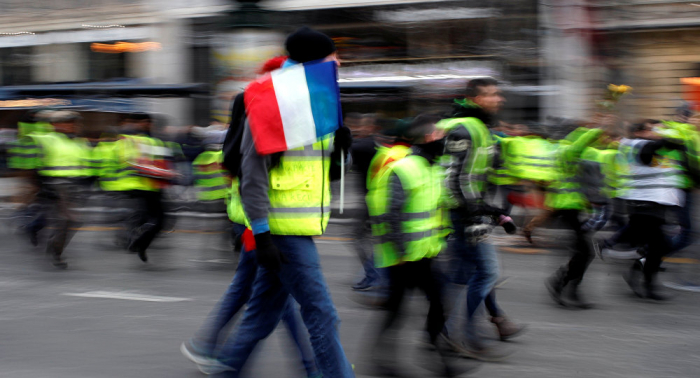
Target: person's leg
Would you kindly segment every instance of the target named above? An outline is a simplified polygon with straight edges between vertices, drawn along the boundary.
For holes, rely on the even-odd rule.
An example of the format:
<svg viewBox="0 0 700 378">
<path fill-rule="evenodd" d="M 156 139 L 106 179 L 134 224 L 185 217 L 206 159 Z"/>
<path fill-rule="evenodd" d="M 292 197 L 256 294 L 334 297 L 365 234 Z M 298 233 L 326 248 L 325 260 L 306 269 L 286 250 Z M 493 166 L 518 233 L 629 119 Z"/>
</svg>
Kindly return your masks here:
<svg viewBox="0 0 700 378">
<path fill-rule="evenodd" d="M 162 191 L 145 192 L 147 220 L 148 225 L 139 236 L 137 240 L 137 244 L 140 249 L 146 250 L 161 230 L 163 226 L 165 217 L 165 213 L 162 201 Z"/>
<path fill-rule="evenodd" d="M 428 313 L 426 326 L 431 343 L 435 343 L 438 337 L 443 330 L 445 325 L 445 317 L 442 299 L 442 286 L 435 274 L 432 259 L 424 259 L 414 263 L 415 267 L 413 274 L 417 282 L 417 286 L 423 290 L 430 304 Z"/>
<path fill-rule="evenodd" d="M 566 281 L 569 282 L 580 282 L 586 270 L 594 256 L 589 246 L 585 232 L 581 229 L 581 223 L 579 219 L 579 210 L 567 210 L 562 212 L 562 219 L 569 229 L 575 232 L 574 249 L 574 254 L 569 261 L 568 265 Z"/>
<path fill-rule="evenodd" d="M 304 367 L 308 377 L 318 377 L 320 373 L 315 362 L 314 352 L 310 342 L 308 333 L 303 323 L 297 303 L 290 295 L 282 315 L 282 321 L 288 330 L 293 341 L 297 347 Z"/>
<path fill-rule="evenodd" d="M 250 298 L 257 271 L 257 264 L 255 258 L 254 251 L 242 252 L 238 264 L 235 274 L 231 283 L 217 305 L 213 309 L 208 316 L 207 319 L 197 332 L 192 340 L 192 344 L 198 349 L 197 352 L 208 356 L 213 355 L 218 343 L 220 333 L 246 303 Z"/>
<path fill-rule="evenodd" d="M 467 244 L 467 259 L 474 267 L 472 274 L 469 280 L 467 292 L 467 317 L 465 330 L 466 336 L 468 341 L 478 344 L 475 321 L 474 317 L 478 309 L 482 304 L 489 293 L 493 290 L 498 278 L 498 260 L 495 248 L 490 244 L 486 242 L 480 242 L 479 244 Z"/>
<path fill-rule="evenodd" d="M 664 223 L 664 219 L 657 216 L 650 215 L 644 217 L 647 224 L 648 224 L 646 236 L 648 243 L 648 249 L 643 269 L 646 294 L 647 297 L 653 299 L 664 299 L 656 294 L 656 276 L 659 270 L 662 258 L 671 251 L 668 240 L 665 236 L 662 228 Z"/>
<path fill-rule="evenodd" d="M 273 242 L 279 250 L 283 252 L 289 262 L 282 265 L 278 275 L 282 285 L 296 300 L 300 304 L 302 317 L 309 332 L 318 367 L 324 377 L 336 377 L 341 378 L 354 376 L 351 366 L 347 359 L 339 338 L 338 329 L 339 319 L 331 298 L 329 291 L 321 270 L 319 255 L 312 238 L 304 236 L 273 236 Z"/>
<path fill-rule="evenodd" d="M 399 325 L 401 308 L 407 287 L 408 280 L 411 275 L 409 271 L 411 267 L 412 263 L 404 263 L 404 264 L 392 266 L 385 269 L 387 276 L 387 299 L 383 304 L 384 313 L 382 318 L 376 331 L 376 335 L 371 346 L 371 360 L 376 369 L 383 375 L 396 375 L 396 366 L 398 362 L 396 354 L 396 343 L 391 339 L 390 332 L 395 331 Z"/>
<path fill-rule="evenodd" d="M 494 288 L 485 298 L 484 302 L 486 309 L 491 317 L 500 317 L 505 316 L 503 312 L 498 306 L 496 300 L 496 292 Z"/>
<path fill-rule="evenodd" d="M 230 337 L 217 353 L 217 357 L 219 361 L 233 370 L 235 376 L 239 374 L 249 357 L 259 342 L 273 332 L 280 320 L 283 311 L 287 303 L 288 292 L 279 279 L 278 274 L 263 267 L 258 267 L 257 274 L 253 286 L 253 290 L 242 320 L 237 329 L 235 334 Z"/>
</svg>

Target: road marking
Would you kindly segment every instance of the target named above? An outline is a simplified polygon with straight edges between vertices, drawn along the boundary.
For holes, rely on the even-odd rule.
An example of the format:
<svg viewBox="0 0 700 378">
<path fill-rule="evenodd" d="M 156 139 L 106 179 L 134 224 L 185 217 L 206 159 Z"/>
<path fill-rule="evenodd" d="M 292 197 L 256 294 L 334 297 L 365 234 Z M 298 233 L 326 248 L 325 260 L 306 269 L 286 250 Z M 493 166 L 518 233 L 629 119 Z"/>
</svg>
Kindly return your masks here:
<svg viewBox="0 0 700 378">
<path fill-rule="evenodd" d="M 696 264 L 700 263 L 700 260 L 691 258 L 668 257 L 667 257 L 664 257 L 662 261 L 670 263 L 687 264 Z"/>
<path fill-rule="evenodd" d="M 351 241 L 355 240 L 354 238 L 342 237 L 332 237 L 322 236 L 318 236 L 313 238 L 317 240 L 334 241 Z"/>
<path fill-rule="evenodd" d="M 502 246 L 498 246 L 498 250 L 510 253 L 519 254 L 545 254 L 550 253 L 546 250 L 537 248 L 518 248 Z"/>
<path fill-rule="evenodd" d="M 89 298 L 114 299 L 132 300 L 136 301 L 159 302 L 179 302 L 192 300 L 189 298 L 172 297 L 149 295 L 131 292 L 117 291 L 88 291 L 90 292 L 78 293 L 62 293 L 62 295 L 69 296 Z"/>
</svg>

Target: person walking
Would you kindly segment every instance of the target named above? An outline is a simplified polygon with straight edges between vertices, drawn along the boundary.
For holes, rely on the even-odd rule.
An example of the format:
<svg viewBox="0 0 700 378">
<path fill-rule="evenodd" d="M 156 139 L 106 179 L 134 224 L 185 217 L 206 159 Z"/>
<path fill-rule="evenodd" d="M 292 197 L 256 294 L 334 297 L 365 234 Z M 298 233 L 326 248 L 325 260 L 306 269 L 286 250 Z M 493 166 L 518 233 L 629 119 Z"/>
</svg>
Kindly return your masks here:
<svg viewBox="0 0 700 378">
<path fill-rule="evenodd" d="M 36 220 L 27 226 L 31 228 L 30 233 L 35 235 L 48 223 L 48 219 L 53 219 L 51 234 L 47 241 L 46 252 L 55 267 L 63 269 L 67 268 L 67 263 L 63 255 L 63 251 L 70 241 L 81 223 L 74 209 L 80 200 L 85 180 L 94 174 L 91 164 L 91 150 L 86 140 L 76 137 L 80 124 L 81 119 L 78 113 L 69 111 L 58 111 L 54 112 L 43 112 L 42 117 L 49 117 L 54 131 L 32 135 L 36 144 L 37 156 L 34 162 L 40 185 L 39 189 L 38 200 L 47 211 L 42 213 L 39 218 L 45 217 L 42 221 Z"/>
<path fill-rule="evenodd" d="M 396 347 L 386 335 L 397 323 L 407 289 L 417 287 L 424 291 L 430 304 L 427 321 L 428 342 L 439 352 L 442 364 L 437 370 L 442 376 L 451 377 L 464 373 L 448 357 L 440 336 L 445 324 L 441 285 L 435 275 L 433 259 L 442 250 L 444 241 L 440 233 L 442 219 L 439 210 L 442 189 L 441 176 L 435 163 L 443 151 L 444 132 L 435 127 L 438 117 L 420 116 L 413 121 L 407 136 L 413 145 L 411 154 L 387 165 L 376 179 L 376 184 L 367 196 L 370 215 L 374 220 L 375 251 L 377 267 L 386 269 L 388 273 L 389 289 L 388 298 L 385 304 L 386 314 L 381 324 L 373 349 L 373 362 L 377 371 L 384 376 L 401 376 L 395 354 Z"/>
<path fill-rule="evenodd" d="M 599 139 L 604 130 L 594 129 L 585 129 L 573 143 L 560 142 L 556 152 L 557 160 L 557 173 L 556 178 L 548 188 L 545 198 L 545 206 L 551 210 L 551 218 L 561 218 L 565 225 L 575 233 L 572 249 L 574 253 L 570 260 L 544 282 L 553 300 L 560 305 L 568 305 L 584 309 L 591 308 L 592 304 L 584 300 L 579 290 L 579 286 L 587 269 L 594 256 L 588 234 L 583 227 L 584 223 L 580 219 L 580 212 L 588 207 L 588 202 L 581 188 L 579 164 L 584 150 Z M 566 294 L 563 289 L 567 288 Z"/>
<path fill-rule="evenodd" d="M 477 310 L 484 304 L 501 339 L 505 340 L 521 333 L 524 328 L 510 321 L 496 303 L 494 288 L 499 275 L 498 259 L 495 248 L 485 240 L 471 238 L 465 232 L 465 228 L 479 224 L 486 218 L 488 223 L 494 222 L 502 226 L 510 234 L 517 229 L 505 210 L 492 206 L 485 201 L 487 190 L 487 177 L 492 168 L 494 140 L 488 128 L 496 125 L 495 117 L 504 101 L 496 80 L 488 78 L 471 80 L 467 85 L 465 99 L 456 101 L 455 111 L 452 117 L 441 121 L 438 126 L 447 131 L 445 153 L 451 155 L 447 173 L 447 185 L 452 203 L 451 217 L 454 230 L 453 256 L 455 268 L 455 283 L 468 284 L 466 300 L 467 314 L 465 343 L 449 330 L 443 335 L 457 352 L 468 357 L 491 361 L 505 358 L 504 354 L 487 347 L 476 332 L 475 319 Z M 454 313 L 448 323 L 455 323 Z"/>
<path fill-rule="evenodd" d="M 317 366 L 323 377 L 345 378 L 354 376 L 353 370 L 346 357 L 338 335 L 338 317 L 321 270 L 319 256 L 312 236 L 324 234 L 330 215 L 330 184 L 332 167 L 339 168 L 340 153 L 349 151 L 352 141 L 351 132 L 346 128 L 336 129 L 335 138 L 327 136 L 310 145 L 274 154 L 259 154 L 250 127 L 250 119 L 246 117 L 241 144 L 240 190 L 243 207 L 251 228 L 255 245 L 255 253 L 259 266 L 247 308 L 237 332 L 231 336 L 211 363 L 201 367 L 210 372 L 230 372 L 234 377 L 238 375 L 259 341 L 267 337 L 276 327 L 291 295 L 300 305 L 302 318 L 309 332 Z M 289 55 L 284 67 L 303 67 L 297 64 L 318 61 L 339 64 L 333 39 L 320 32 L 307 28 L 302 28 L 288 36 L 285 45 Z M 298 88 L 285 88 L 294 92 Z M 249 117 L 251 110 L 245 105 Z"/>
</svg>

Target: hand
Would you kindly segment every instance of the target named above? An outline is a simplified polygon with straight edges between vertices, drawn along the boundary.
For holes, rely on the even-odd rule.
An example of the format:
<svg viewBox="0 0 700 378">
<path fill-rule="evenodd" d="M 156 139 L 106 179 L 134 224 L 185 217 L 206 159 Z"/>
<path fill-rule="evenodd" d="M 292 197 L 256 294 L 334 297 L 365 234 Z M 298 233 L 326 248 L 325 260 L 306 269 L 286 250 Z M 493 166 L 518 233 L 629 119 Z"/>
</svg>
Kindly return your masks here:
<svg viewBox="0 0 700 378">
<path fill-rule="evenodd" d="M 517 227 L 513 221 L 509 216 L 501 215 L 498 217 L 499 225 L 503 227 L 507 234 L 515 234 L 517 230 Z"/>
<path fill-rule="evenodd" d="M 258 264 L 273 271 L 279 271 L 282 263 L 287 263 L 288 261 L 286 258 L 272 242 L 271 235 L 269 231 L 254 235 L 256 246 L 256 257 Z"/>
<path fill-rule="evenodd" d="M 352 134 L 349 128 L 345 127 L 341 127 L 335 131 L 335 135 L 334 144 L 336 151 L 341 149 L 347 153 L 350 149 L 353 139 Z"/>
</svg>

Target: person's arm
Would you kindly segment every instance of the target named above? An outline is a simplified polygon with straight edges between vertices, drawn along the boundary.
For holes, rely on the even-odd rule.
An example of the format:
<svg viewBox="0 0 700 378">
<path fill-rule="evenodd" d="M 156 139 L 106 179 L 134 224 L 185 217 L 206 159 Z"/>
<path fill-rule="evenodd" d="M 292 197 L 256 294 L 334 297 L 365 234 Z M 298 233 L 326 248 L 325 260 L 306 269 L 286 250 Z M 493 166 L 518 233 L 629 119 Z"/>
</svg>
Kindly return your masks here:
<svg viewBox="0 0 700 378">
<path fill-rule="evenodd" d="M 450 161 L 447 167 L 447 187 L 450 193 L 451 198 L 456 202 L 465 216 L 475 216 L 479 215 L 494 216 L 504 215 L 505 211 L 492 206 L 483 201 L 481 190 L 477 185 L 477 181 L 484 181 L 484 177 L 475 177 L 478 172 L 474 172 L 474 159 L 473 155 L 476 151 L 472 148 L 471 137 L 465 128 L 459 128 L 448 133 L 445 149 L 445 153 L 450 155 Z"/>
<path fill-rule="evenodd" d="M 469 202 L 479 199 L 481 195 L 473 180 L 471 180 L 471 173 L 469 167 L 471 160 L 472 149 L 471 142 L 471 136 L 465 128 L 459 127 L 448 134 L 446 138 L 445 153 L 450 155 L 450 159 L 447 168 L 447 187 L 451 196 L 460 207 L 464 206 Z"/>
<path fill-rule="evenodd" d="M 402 256 L 405 252 L 404 242 L 405 243 L 402 227 L 403 209 L 406 197 L 403 187 L 399 178 L 396 174 L 392 172 L 389 181 L 389 189 L 390 193 L 389 204 L 385 218 L 388 225 L 388 230 L 385 236 L 386 240 L 392 242 L 396 248 L 396 249 Z"/>
<path fill-rule="evenodd" d="M 569 162 L 579 159 L 585 149 L 590 146 L 597 141 L 604 132 L 604 130 L 600 129 L 589 129 L 581 135 L 572 143 L 568 145 L 560 145 L 559 149 L 560 148 L 564 148 L 565 160 Z"/>
<path fill-rule="evenodd" d="M 269 157 L 259 155 L 256 150 L 247 120 L 246 119 L 241 148 L 241 168 L 240 187 L 241 199 L 245 213 L 250 221 L 252 230 L 255 235 L 269 231 L 268 216 L 269 212 L 270 202 L 268 195 L 269 183 L 268 167 L 269 161 Z"/>
<path fill-rule="evenodd" d="M 645 144 L 641 149 L 639 154 L 639 158 L 642 164 L 646 165 L 650 165 L 652 161 L 654 156 L 658 154 L 658 150 L 665 148 L 671 150 L 687 151 L 685 145 L 675 140 L 667 139 L 660 139 L 662 140 L 653 141 Z M 686 165 L 684 161 L 682 164 Z"/>
</svg>

